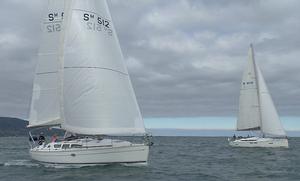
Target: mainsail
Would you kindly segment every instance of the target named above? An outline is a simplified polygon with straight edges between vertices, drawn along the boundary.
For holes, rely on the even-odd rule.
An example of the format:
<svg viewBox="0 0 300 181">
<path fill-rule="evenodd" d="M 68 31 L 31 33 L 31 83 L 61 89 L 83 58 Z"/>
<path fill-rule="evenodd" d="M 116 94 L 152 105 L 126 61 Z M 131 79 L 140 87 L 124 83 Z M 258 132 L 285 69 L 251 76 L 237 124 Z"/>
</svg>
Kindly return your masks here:
<svg viewBox="0 0 300 181">
<path fill-rule="evenodd" d="M 237 124 L 237 130 L 261 130 L 265 134 L 273 136 L 285 136 L 286 134 L 284 130 L 275 107 L 272 99 L 264 79 L 260 69 L 255 61 L 254 54 L 254 50 L 251 44 L 249 52 L 249 60 L 247 68 L 244 73 L 240 95 L 240 101 L 239 116 Z"/>
<path fill-rule="evenodd" d="M 49 126 L 54 125 L 60 124 L 62 120 L 60 115 L 59 90 L 59 73 L 58 69 L 59 65 L 58 57 L 60 45 L 59 46 L 60 33 L 62 30 L 63 13 L 64 1 L 60 0 L 48 0 L 48 6 L 43 16 L 42 27 L 42 37 L 41 44 L 38 55 L 38 61 L 35 76 L 29 119 L 29 127 Z"/>
<path fill-rule="evenodd" d="M 261 123 L 258 92 L 258 87 L 256 74 L 255 65 L 254 54 L 252 46 L 251 45 L 249 52 L 249 56 L 248 63 L 247 67 L 244 72 L 240 91 L 239 108 L 239 112 L 237 124 L 237 130 L 256 130 L 260 129 Z"/>
<path fill-rule="evenodd" d="M 106 135 L 117 134 L 124 135 L 145 133 L 144 125 L 127 69 L 124 63 L 123 56 L 119 44 L 116 32 L 113 25 L 106 0 L 73 0 L 71 5 L 69 10 L 65 9 L 66 14 L 65 19 L 65 24 L 64 50 L 63 59 L 64 63 L 63 80 L 63 101 L 64 121 L 61 127 L 68 131 L 81 134 L 98 135 Z"/>
</svg>

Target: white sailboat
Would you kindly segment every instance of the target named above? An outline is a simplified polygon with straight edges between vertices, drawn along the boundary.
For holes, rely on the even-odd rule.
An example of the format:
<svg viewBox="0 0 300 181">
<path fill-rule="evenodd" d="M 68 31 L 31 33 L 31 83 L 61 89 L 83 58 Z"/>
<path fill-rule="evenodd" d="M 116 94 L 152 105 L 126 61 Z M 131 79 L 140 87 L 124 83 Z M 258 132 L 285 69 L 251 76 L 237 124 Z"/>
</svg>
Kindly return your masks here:
<svg viewBox="0 0 300 181">
<path fill-rule="evenodd" d="M 260 69 L 256 63 L 254 53 L 253 47 L 251 44 L 249 52 L 249 58 L 247 67 L 244 72 L 242 81 L 241 85 L 239 107 L 239 112 L 237 124 L 237 131 L 261 131 L 261 136 L 242 138 L 235 138 L 229 139 L 229 145 L 236 147 L 288 147 L 288 141 L 287 137 L 280 120 L 272 99 L 262 74 Z"/>
<path fill-rule="evenodd" d="M 104 135 L 115 136 L 145 135 L 144 123 L 140 112 L 123 57 L 106 0 L 48 0 L 48 8 L 44 16 L 42 25 L 43 33 L 35 79 L 28 128 L 37 129 L 43 127 L 57 127 L 74 136 L 61 140 L 47 143 L 43 140 L 38 144 L 31 145 L 30 154 L 32 159 L 42 162 L 64 164 L 91 164 L 114 163 L 147 163 L 149 150 L 149 142 L 137 144 L 126 141 L 102 138 Z M 31 140 L 34 139 L 30 132 Z"/>
</svg>

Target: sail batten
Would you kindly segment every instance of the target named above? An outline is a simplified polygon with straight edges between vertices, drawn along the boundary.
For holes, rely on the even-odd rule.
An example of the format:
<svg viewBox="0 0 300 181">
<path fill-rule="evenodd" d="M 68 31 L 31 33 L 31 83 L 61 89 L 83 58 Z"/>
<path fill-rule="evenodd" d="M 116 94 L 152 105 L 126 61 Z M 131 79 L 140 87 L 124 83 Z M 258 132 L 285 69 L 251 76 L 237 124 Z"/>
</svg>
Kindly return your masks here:
<svg viewBox="0 0 300 181">
<path fill-rule="evenodd" d="M 129 74 L 125 72 L 121 72 L 121 71 L 108 68 L 104 67 L 88 67 L 80 66 L 82 67 L 76 66 L 78 67 L 74 66 L 72 67 L 64 67 L 64 69 L 99 69 L 106 70 L 122 74 L 126 76 L 130 75 Z"/>
</svg>

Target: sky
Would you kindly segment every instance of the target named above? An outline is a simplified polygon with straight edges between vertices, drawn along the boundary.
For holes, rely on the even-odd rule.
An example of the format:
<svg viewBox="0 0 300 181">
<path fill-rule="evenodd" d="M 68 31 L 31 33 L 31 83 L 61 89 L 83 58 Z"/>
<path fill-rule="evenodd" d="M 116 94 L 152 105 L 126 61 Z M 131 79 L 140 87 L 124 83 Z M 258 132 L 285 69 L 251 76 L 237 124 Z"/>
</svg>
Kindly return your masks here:
<svg viewBox="0 0 300 181">
<path fill-rule="evenodd" d="M 109 6 L 120 42 L 128 69 L 141 111 L 144 118 L 216 117 L 236 117 L 238 109 L 239 88 L 243 70 L 246 64 L 249 44 L 254 43 L 257 62 L 261 68 L 279 113 L 283 117 L 296 117 L 300 115 L 299 93 L 300 89 L 300 48 L 300 10 L 300 1 L 295 0 L 165 0 L 108 0 Z M 40 28 L 41 17 L 46 1 L 36 0 L 0 0 L 0 85 L 0 116 L 7 116 L 27 119 L 32 91 L 33 79 L 41 33 Z M 229 121 L 225 121 L 229 125 L 233 124 Z"/>
<path fill-rule="evenodd" d="M 145 127 L 151 129 L 167 129 L 190 130 L 212 130 L 216 131 L 221 130 L 235 130 L 236 128 L 236 117 L 215 117 L 209 116 L 211 117 L 185 117 L 169 118 L 163 117 L 165 118 L 146 118 L 144 119 L 145 123 Z M 299 132 L 300 130 L 300 122 L 299 117 L 281 117 L 281 121 L 285 130 L 288 131 L 295 131 Z"/>
</svg>

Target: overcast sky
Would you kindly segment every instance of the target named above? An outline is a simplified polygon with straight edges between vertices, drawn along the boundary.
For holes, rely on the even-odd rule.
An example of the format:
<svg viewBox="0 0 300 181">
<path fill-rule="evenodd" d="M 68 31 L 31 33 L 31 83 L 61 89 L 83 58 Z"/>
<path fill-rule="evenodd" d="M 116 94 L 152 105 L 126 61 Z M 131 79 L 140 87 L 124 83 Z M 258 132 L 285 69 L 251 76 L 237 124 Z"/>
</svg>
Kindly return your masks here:
<svg viewBox="0 0 300 181">
<path fill-rule="evenodd" d="M 300 105 L 299 101 L 300 93 L 300 35 L 300 1 L 296 0 L 155 0 L 108 0 L 113 19 L 141 110 L 144 117 L 236 116 L 238 108 L 239 87 L 243 70 L 246 64 L 249 44 L 253 42 L 256 53 L 256 59 L 262 70 L 279 112 L 280 116 L 300 116 Z M 40 28 L 41 16 L 45 0 L 0 0 L 0 116 L 9 116 L 27 118 L 31 95 L 35 67 L 40 38 Z"/>
</svg>

